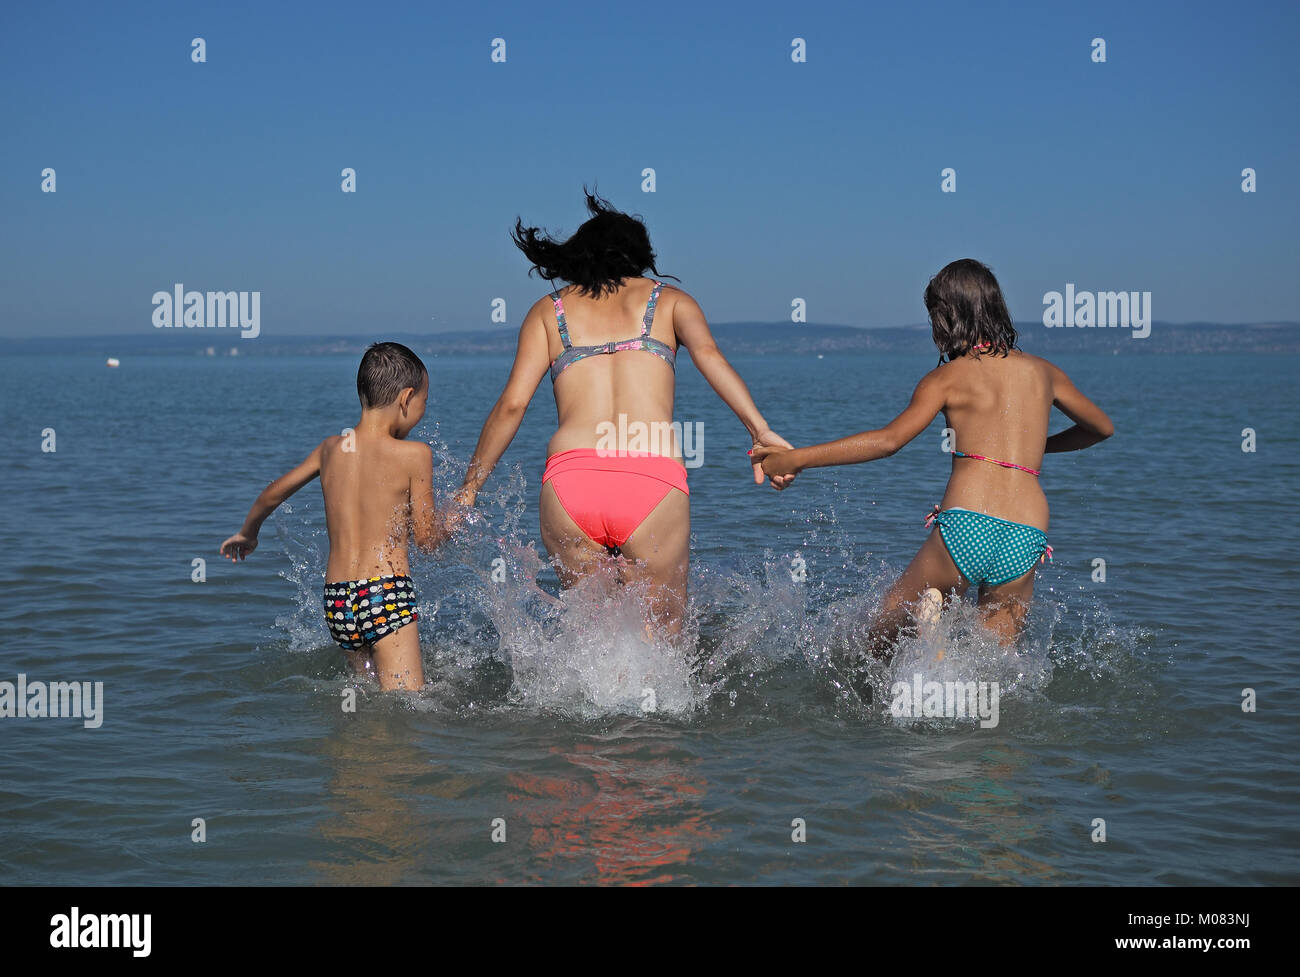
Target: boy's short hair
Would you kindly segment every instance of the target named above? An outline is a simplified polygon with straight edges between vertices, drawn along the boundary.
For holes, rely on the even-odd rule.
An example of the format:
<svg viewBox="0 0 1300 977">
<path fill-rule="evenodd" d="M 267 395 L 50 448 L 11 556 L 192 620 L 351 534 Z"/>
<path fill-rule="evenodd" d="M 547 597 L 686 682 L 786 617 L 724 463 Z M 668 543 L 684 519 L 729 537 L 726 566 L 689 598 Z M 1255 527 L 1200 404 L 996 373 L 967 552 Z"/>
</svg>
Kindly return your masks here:
<svg viewBox="0 0 1300 977">
<path fill-rule="evenodd" d="M 381 408 L 394 402 L 402 390 L 409 387 L 418 391 L 428 372 L 418 356 L 406 346 L 393 342 L 378 342 L 369 346 L 362 358 L 357 375 L 357 390 L 363 408 Z"/>
</svg>

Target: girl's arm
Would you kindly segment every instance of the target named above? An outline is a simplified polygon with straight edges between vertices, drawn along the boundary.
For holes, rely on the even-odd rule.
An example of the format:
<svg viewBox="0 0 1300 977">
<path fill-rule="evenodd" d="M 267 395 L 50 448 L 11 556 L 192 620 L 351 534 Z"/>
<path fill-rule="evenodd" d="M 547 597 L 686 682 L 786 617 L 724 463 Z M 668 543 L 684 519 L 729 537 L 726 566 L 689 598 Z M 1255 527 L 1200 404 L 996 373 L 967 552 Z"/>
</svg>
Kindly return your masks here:
<svg viewBox="0 0 1300 977">
<path fill-rule="evenodd" d="M 884 428 L 864 432 L 834 441 L 785 451 L 776 451 L 763 447 L 755 447 L 752 452 L 754 460 L 762 462 L 763 471 L 773 477 L 797 473 L 807 468 L 851 464 L 874 460 L 894 454 L 926 429 L 935 416 L 943 410 L 946 402 L 946 387 L 938 368 L 925 376 L 916 387 L 907 408 Z"/>
<path fill-rule="evenodd" d="M 687 348 L 694 364 L 716 393 L 733 411 L 749 432 L 755 451 L 753 466 L 756 485 L 763 482 L 764 474 L 757 451 L 760 447 L 768 449 L 791 449 L 791 444 L 770 429 L 754 402 L 745 383 L 719 350 L 701 308 L 695 300 L 685 292 L 680 292 L 673 310 L 673 326 L 679 344 Z M 792 480 L 791 476 L 773 478 L 773 486 L 783 489 Z"/>
<path fill-rule="evenodd" d="M 240 531 L 222 543 L 219 553 L 233 561 L 245 559 L 257 546 L 257 538 L 262 524 L 276 508 L 320 473 L 322 441 L 302 463 L 267 486 L 259 495 L 251 507 Z"/>
<path fill-rule="evenodd" d="M 464 482 L 456 497 L 457 503 L 473 506 L 478 492 L 497 464 L 516 434 L 537 386 L 549 367 L 547 336 L 539 302 L 530 310 L 521 327 L 515 361 L 504 389 L 486 420 L 466 473 Z"/>
<path fill-rule="evenodd" d="M 1053 364 L 1049 364 L 1053 383 L 1053 405 L 1074 422 L 1073 426 L 1046 439 L 1045 453 L 1079 450 L 1095 444 L 1113 435 L 1114 425 L 1106 414 L 1076 388 L 1065 373 Z"/>
</svg>

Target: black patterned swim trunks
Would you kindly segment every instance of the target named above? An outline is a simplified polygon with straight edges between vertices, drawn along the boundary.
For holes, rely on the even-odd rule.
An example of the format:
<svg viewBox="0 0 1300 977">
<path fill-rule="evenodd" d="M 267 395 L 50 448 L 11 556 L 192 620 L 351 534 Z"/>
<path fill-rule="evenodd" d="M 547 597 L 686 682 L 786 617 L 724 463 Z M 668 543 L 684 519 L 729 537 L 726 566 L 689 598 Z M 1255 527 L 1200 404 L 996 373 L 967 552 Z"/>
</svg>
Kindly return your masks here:
<svg viewBox="0 0 1300 977">
<path fill-rule="evenodd" d="M 417 598 L 413 580 L 408 576 L 385 575 L 361 580 L 326 583 L 324 589 L 324 611 L 327 625 L 335 641 L 346 650 L 358 650 L 394 632 L 403 626 L 418 620 Z"/>
</svg>

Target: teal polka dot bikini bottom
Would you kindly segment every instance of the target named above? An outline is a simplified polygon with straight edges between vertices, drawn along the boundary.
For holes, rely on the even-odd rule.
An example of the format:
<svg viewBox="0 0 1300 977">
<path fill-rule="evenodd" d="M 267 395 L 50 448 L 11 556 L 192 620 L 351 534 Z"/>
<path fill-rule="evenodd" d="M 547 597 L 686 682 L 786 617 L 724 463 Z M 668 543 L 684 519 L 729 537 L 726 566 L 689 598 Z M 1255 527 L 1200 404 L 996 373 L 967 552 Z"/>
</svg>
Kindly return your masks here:
<svg viewBox="0 0 1300 977">
<path fill-rule="evenodd" d="M 938 525 L 943 542 L 959 572 L 971 585 L 996 586 L 1018 578 L 1029 572 L 1039 562 L 1051 558 L 1051 550 L 1043 531 L 1035 527 L 960 508 L 942 510 L 936 505 L 926 520 L 926 525 Z"/>
</svg>

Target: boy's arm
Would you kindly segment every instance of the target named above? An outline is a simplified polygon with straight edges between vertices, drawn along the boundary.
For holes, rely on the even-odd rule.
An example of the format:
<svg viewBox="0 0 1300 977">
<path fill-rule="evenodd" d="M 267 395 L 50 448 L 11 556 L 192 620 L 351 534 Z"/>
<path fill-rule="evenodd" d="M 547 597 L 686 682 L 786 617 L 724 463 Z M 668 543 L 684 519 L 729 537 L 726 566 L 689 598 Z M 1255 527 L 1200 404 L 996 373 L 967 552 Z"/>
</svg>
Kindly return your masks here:
<svg viewBox="0 0 1300 977">
<path fill-rule="evenodd" d="M 444 541 L 446 534 L 438 518 L 434 499 L 432 474 L 433 462 L 432 450 L 427 443 L 412 443 L 413 467 L 409 474 L 409 486 L 411 513 L 411 529 L 416 546 L 422 550 L 431 551 Z"/>
<path fill-rule="evenodd" d="M 322 441 L 302 463 L 267 486 L 259 495 L 251 507 L 240 531 L 222 543 L 219 553 L 234 561 L 243 559 L 256 548 L 258 533 L 263 522 L 281 504 L 320 473 Z"/>
<path fill-rule="evenodd" d="M 792 447 L 785 439 L 771 430 L 755 404 L 745 383 L 718 348 L 701 308 L 693 298 L 682 291 L 673 306 L 673 327 L 679 343 L 688 349 L 693 363 L 719 397 L 733 411 L 749 432 L 752 444 L 778 451 Z M 752 459 L 756 485 L 764 480 L 759 456 Z M 773 482 L 777 488 L 785 488 L 793 475 Z"/>
<path fill-rule="evenodd" d="M 925 376 L 918 384 L 907 407 L 883 429 L 867 431 L 830 442 L 783 451 L 760 446 L 753 448 L 752 456 L 755 461 L 762 461 L 763 470 L 771 477 L 795 473 L 807 468 L 859 463 L 879 459 L 895 453 L 925 430 L 946 404 L 946 385 L 937 368 Z"/>
<path fill-rule="evenodd" d="M 1095 404 L 1078 390 L 1066 374 L 1053 364 L 1049 364 L 1053 383 L 1053 405 L 1074 422 L 1073 426 L 1046 439 L 1045 453 L 1079 450 L 1095 444 L 1113 435 L 1114 426 L 1109 417 Z"/>
<path fill-rule="evenodd" d="M 480 489 L 515 436 L 533 395 L 550 364 L 546 331 L 538 303 L 527 315 L 521 327 L 514 364 L 504 389 L 486 420 L 468 467 L 463 485 L 456 495 L 457 502 L 472 507 Z"/>
</svg>

